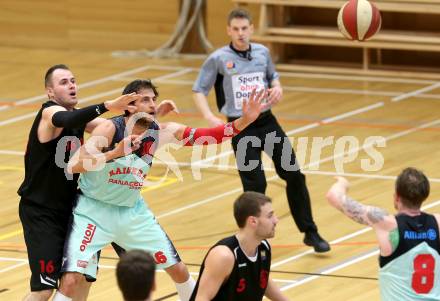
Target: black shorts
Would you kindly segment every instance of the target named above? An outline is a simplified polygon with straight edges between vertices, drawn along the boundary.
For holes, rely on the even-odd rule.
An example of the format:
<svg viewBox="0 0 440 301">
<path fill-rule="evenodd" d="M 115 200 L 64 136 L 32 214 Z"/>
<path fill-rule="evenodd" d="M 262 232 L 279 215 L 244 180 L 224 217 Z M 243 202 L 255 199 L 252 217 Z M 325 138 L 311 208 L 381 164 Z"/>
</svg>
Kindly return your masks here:
<svg viewBox="0 0 440 301">
<path fill-rule="evenodd" d="M 68 231 L 71 225 L 73 216 L 71 212 L 64 212 L 43 207 L 26 200 L 21 199 L 19 206 L 19 214 L 23 229 L 25 242 L 26 244 L 31 275 L 30 283 L 31 291 L 38 291 L 58 288 L 59 280 L 62 273 L 61 269 L 62 263 L 64 245 Z M 123 248 L 112 242 L 112 245 L 119 257 L 126 251 Z M 87 282 L 93 282 L 97 279 L 86 277 Z M 100 251 L 97 255 L 98 263 L 100 256 Z"/>
<path fill-rule="evenodd" d="M 58 288 L 58 282 L 61 275 L 60 271 L 62 262 L 64 244 L 68 227 L 71 220 L 72 212 L 64 212 L 43 207 L 21 198 L 19 206 L 19 214 L 23 229 L 31 273 L 31 278 L 30 283 L 31 291 L 38 291 Z"/>
</svg>

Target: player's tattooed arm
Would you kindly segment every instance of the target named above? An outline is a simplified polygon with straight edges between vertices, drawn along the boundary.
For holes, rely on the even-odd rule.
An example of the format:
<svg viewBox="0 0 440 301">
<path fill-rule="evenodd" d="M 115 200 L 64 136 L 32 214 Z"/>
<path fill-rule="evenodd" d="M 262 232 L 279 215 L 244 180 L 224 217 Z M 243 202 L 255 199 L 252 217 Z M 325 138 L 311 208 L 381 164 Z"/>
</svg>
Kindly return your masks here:
<svg viewBox="0 0 440 301">
<path fill-rule="evenodd" d="M 361 224 L 373 226 L 374 224 L 382 222 L 388 214 L 386 211 L 380 208 L 371 206 L 366 206 L 362 204 L 348 196 L 344 196 L 342 200 L 340 210 L 346 215 L 355 221 Z"/>
<path fill-rule="evenodd" d="M 365 218 L 366 213 L 365 206 L 364 206 L 350 197 L 344 196 L 342 199 L 341 204 L 340 202 L 341 208 L 337 208 L 346 215 L 355 221 L 362 224 L 368 224 Z"/>
<path fill-rule="evenodd" d="M 386 210 L 376 207 L 368 206 L 367 212 L 367 216 L 369 220 L 372 224 L 375 224 L 384 221 L 385 217 L 389 215 L 389 214 Z"/>
<path fill-rule="evenodd" d="M 330 204 L 338 209 L 350 218 L 359 223 L 362 224 L 373 226 L 380 223 L 385 220 L 388 215 L 386 211 L 380 208 L 371 206 L 367 206 L 360 203 L 347 195 L 348 188 L 349 184 L 345 178 L 341 177 L 337 177 L 337 181 L 330 189 L 327 194 L 327 198 Z"/>
</svg>

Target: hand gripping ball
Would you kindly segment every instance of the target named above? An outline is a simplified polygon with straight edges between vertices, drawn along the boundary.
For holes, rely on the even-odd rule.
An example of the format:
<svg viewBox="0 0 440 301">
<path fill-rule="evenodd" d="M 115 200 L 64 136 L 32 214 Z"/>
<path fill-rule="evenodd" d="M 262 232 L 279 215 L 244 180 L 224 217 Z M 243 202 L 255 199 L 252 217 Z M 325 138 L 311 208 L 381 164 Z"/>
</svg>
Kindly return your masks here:
<svg viewBox="0 0 440 301">
<path fill-rule="evenodd" d="M 347 39 L 351 40 L 364 41 L 374 36 L 379 30 L 381 26 L 381 17 L 380 12 L 374 4 L 366 0 L 350 0 L 343 5 L 339 11 L 337 21 L 339 30 Z"/>
</svg>

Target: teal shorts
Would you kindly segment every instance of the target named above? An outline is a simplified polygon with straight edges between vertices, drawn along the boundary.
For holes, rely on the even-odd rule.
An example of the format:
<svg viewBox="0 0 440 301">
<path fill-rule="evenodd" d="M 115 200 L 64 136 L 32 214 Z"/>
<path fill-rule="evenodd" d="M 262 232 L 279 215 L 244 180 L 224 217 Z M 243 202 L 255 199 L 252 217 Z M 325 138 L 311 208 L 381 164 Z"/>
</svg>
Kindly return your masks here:
<svg viewBox="0 0 440 301">
<path fill-rule="evenodd" d="M 109 204 L 80 195 L 76 206 L 73 212 L 73 223 L 66 242 L 62 270 L 64 272 L 78 272 L 96 279 L 97 267 L 96 253 L 111 243 L 114 242 L 126 250 L 138 249 L 148 251 L 155 259 L 158 269 L 165 269 L 181 261 L 176 249 L 145 203 L 142 198 L 138 199 L 134 207 L 118 206 Z"/>
</svg>

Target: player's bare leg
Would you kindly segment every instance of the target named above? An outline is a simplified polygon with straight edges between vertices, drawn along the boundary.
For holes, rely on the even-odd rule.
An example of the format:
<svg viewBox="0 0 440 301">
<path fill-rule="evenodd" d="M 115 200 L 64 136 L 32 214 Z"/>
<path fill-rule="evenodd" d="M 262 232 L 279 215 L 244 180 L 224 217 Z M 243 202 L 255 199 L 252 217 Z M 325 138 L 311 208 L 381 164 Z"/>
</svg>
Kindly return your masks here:
<svg viewBox="0 0 440 301">
<path fill-rule="evenodd" d="M 61 278 L 61 281 L 59 289 L 55 294 L 53 300 L 54 301 L 69 301 L 73 300 L 73 297 L 75 297 L 80 287 L 80 283 L 84 280 L 84 276 L 82 274 L 75 272 L 65 272 Z"/>
<path fill-rule="evenodd" d="M 73 299 L 73 301 L 86 301 L 92 284 L 92 282 L 88 282 L 85 277 L 82 277 L 82 279 L 79 283 Z"/>
<path fill-rule="evenodd" d="M 182 261 L 178 263 L 165 269 L 165 270 L 175 283 L 177 291 L 179 296 L 182 301 L 187 301 L 190 297 L 195 286 L 195 281 L 190 275 L 186 266 Z"/>
<path fill-rule="evenodd" d="M 27 295 L 23 298 L 23 301 L 45 301 L 49 300 L 49 299 L 53 293 L 53 290 L 51 289 L 47 289 L 49 290 L 44 290 L 40 291 L 32 292 Z"/>
</svg>

